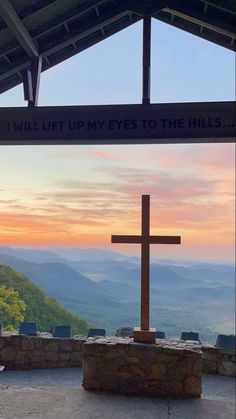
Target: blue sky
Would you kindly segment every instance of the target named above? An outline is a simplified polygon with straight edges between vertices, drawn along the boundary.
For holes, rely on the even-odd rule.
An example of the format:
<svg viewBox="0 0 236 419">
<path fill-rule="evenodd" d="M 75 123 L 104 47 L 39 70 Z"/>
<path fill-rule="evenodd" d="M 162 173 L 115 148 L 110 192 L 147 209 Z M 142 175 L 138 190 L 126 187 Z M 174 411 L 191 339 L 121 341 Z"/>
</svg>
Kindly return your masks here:
<svg viewBox="0 0 236 419">
<path fill-rule="evenodd" d="M 126 29 L 42 74 L 39 105 L 133 103 L 140 103 L 141 97 L 142 23 L 139 22 Z M 214 44 L 163 23 L 153 20 L 152 25 L 152 102 L 177 102 L 200 101 L 234 100 L 235 94 L 235 64 L 233 52 Z M 24 106 L 22 85 L 0 96 L 0 106 Z"/>
</svg>

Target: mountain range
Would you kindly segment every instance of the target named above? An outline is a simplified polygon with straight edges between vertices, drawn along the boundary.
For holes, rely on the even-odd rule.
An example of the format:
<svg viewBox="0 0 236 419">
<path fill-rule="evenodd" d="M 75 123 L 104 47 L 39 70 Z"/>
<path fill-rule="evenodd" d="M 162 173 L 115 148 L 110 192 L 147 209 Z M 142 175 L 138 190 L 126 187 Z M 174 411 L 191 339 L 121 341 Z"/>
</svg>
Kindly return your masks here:
<svg viewBox="0 0 236 419">
<path fill-rule="evenodd" d="M 72 312 L 81 316 L 98 327 L 105 327 L 108 334 L 114 334 L 116 328 L 127 325 L 134 326 L 139 324 L 140 298 L 140 272 L 139 259 L 100 249 L 67 249 L 17 249 L 5 247 L 0 247 L 0 262 L 5 264 L 27 275 L 38 286 L 50 295 L 58 299 L 63 306 Z M 179 336 L 182 330 L 198 330 L 203 340 L 213 341 L 218 333 L 232 333 L 234 329 L 234 310 L 235 274 L 233 265 L 227 264 L 189 264 L 179 265 L 170 261 L 165 265 L 162 260 L 161 264 L 151 263 L 150 316 L 151 326 L 165 331 L 168 336 Z"/>
</svg>

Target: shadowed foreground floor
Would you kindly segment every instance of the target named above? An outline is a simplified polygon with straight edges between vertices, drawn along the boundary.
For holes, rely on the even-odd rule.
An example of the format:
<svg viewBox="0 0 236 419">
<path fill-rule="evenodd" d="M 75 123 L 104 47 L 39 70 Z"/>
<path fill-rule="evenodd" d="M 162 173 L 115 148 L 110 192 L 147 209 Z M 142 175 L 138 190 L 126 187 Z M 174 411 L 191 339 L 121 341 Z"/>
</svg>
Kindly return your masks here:
<svg viewBox="0 0 236 419">
<path fill-rule="evenodd" d="M 0 419 L 11 418 L 29 418 L 86 419 L 124 419 L 129 418 L 142 419 L 231 419 L 235 417 L 235 410 L 234 406 L 235 396 L 234 379 L 217 376 L 203 375 L 203 393 L 201 399 L 183 400 L 152 399 L 139 397 L 118 395 L 106 393 L 96 393 L 84 391 L 81 386 L 82 378 L 82 369 L 78 368 L 71 369 L 40 370 L 30 371 L 6 371 L 0 372 Z"/>
</svg>

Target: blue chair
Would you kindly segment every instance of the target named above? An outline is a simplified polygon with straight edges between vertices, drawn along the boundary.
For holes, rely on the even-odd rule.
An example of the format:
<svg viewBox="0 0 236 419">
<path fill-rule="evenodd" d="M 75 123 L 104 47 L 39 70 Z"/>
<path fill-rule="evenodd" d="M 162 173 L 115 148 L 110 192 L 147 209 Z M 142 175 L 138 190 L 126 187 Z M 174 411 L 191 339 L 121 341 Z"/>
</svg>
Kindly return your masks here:
<svg viewBox="0 0 236 419">
<path fill-rule="evenodd" d="M 67 325 L 59 325 L 55 327 L 53 331 L 53 337 L 66 338 L 70 338 L 71 336 L 71 327 Z"/>
<path fill-rule="evenodd" d="M 100 336 L 105 337 L 106 334 L 105 329 L 102 329 L 90 328 L 88 332 L 87 338 L 88 337 Z"/>
<path fill-rule="evenodd" d="M 21 322 L 19 328 L 19 334 L 21 334 L 31 336 L 36 336 L 37 334 L 37 330 L 36 323 L 32 322 Z"/>
<path fill-rule="evenodd" d="M 166 337 L 165 332 L 160 331 L 156 331 L 156 338 L 163 339 L 167 338 Z"/>
<path fill-rule="evenodd" d="M 181 337 L 182 340 L 186 340 L 199 341 L 199 333 L 193 332 L 182 332 Z"/>
<path fill-rule="evenodd" d="M 216 345 L 214 345 L 218 348 L 227 349 L 235 351 L 236 347 L 236 339 L 235 335 L 226 335 L 220 334 L 217 336 Z"/>
</svg>

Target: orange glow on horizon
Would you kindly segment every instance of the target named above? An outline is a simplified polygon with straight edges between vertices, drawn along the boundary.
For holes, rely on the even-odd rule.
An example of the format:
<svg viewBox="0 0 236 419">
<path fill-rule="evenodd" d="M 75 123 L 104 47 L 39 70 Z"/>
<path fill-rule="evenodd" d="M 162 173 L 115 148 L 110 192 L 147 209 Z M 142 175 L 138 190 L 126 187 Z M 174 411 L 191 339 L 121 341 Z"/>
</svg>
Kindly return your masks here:
<svg viewBox="0 0 236 419">
<path fill-rule="evenodd" d="M 22 157 L 25 165 L 23 175 L 19 177 L 19 168 L 16 166 L 1 168 L 7 175 L 0 179 L 0 245 L 37 247 L 62 246 L 107 247 L 115 251 L 134 253 L 139 251 L 131 246 L 111 246 L 110 240 L 111 234 L 140 234 L 141 194 L 151 194 L 151 234 L 160 235 L 182 235 L 182 244 L 181 249 L 160 250 L 161 254 L 169 254 L 184 258 L 184 254 L 193 255 L 206 253 L 211 258 L 222 256 L 227 259 L 233 259 L 235 244 L 235 230 L 234 219 L 235 211 L 234 146 L 214 144 L 211 149 L 208 145 L 194 147 L 163 146 L 159 148 L 151 147 L 132 147 L 122 148 L 80 149 L 80 157 L 78 165 L 78 150 L 73 161 L 73 146 L 70 150 L 70 155 L 63 156 L 59 148 L 53 154 L 51 150 L 24 150 Z M 22 169 L 18 149 L 15 154 Z M 11 156 L 15 153 L 11 150 Z"/>
</svg>

